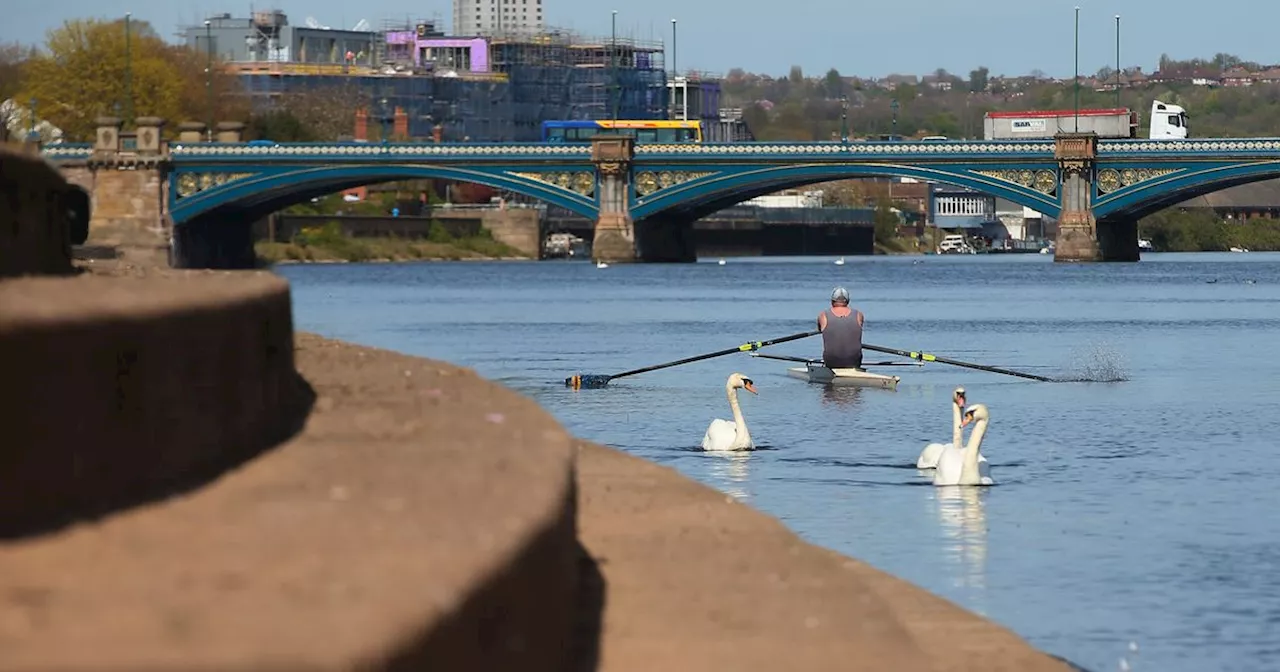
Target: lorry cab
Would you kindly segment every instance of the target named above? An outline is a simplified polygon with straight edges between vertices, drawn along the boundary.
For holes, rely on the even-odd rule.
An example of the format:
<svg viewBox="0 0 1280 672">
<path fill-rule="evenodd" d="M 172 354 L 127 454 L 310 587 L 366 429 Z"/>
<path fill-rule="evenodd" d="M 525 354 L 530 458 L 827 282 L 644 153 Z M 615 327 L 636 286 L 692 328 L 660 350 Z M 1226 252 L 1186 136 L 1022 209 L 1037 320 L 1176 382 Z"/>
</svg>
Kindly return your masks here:
<svg viewBox="0 0 1280 672">
<path fill-rule="evenodd" d="M 1171 139 L 1188 137 L 1187 117 L 1185 109 L 1179 105 L 1168 104 L 1158 100 L 1153 100 L 1150 121 L 1150 139 Z"/>
</svg>

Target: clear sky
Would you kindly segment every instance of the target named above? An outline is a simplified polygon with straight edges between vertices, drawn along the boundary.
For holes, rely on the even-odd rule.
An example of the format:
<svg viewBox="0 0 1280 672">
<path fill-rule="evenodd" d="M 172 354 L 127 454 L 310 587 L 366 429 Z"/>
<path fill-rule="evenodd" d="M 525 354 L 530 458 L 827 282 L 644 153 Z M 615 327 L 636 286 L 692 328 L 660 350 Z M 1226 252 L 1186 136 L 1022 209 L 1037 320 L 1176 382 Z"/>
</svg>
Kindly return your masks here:
<svg viewBox="0 0 1280 672">
<path fill-rule="evenodd" d="M 678 19 L 678 67 L 724 73 L 732 67 L 782 76 L 795 64 L 815 76 L 834 66 L 846 75 L 926 74 L 941 66 L 960 76 L 983 64 L 994 74 L 1024 74 L 1038 68 L 1052 76 L 1070 77 L 1074 67 L 1074 7 L 1080 3 L 1080 72 L 1087 75 L 1115 62 L 1115 14 L 1121 14 L 1122 63 L 1153 71 L 1162 52 L 1176 58 L 1207 57 L 1221 51 L 1264 63 L 1280 62 L 1280 53 L 1273 47 L 1280 24 L 1280 2 L 1264 0 L 1219 0 L 1210 3 L 1187 0 L 912 0 L 899 2 L 836 0 L 543 0 L 549 23 L 602 37 L 610 34 L 610 11 L 618 9 L 618 35 L 669 41 L 672 17 Z M 171 41 L 181 24 L 200 24 L 207 14 L 223 12 L 245 17 L 253 4 L 259 9 L 280 8 L 299 26 L 310 15 L 324 25 L 350 28 L 363 18 L 376 28 L 387 18 L 437 15 L 451 27 L 451 0 L 179 0 L 13 0 L 7 4 L 0 27 L 0 42 L 42 42 L 45 32 L 67 18 L 123 16 L 126 11 L 150 23 Z"/>
</svg>

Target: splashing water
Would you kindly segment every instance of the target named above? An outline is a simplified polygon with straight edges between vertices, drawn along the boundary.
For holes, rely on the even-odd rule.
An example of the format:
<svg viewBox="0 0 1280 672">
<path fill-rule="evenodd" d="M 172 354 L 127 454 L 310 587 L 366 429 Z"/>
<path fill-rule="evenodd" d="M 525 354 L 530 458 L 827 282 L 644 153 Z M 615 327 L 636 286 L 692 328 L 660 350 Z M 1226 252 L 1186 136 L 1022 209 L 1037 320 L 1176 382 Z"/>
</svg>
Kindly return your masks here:
<svg viewBox="0 0 1280 672">
<path fill-rule="evenodd" d="M 1107 383 L 1124 382 L 1129 380 L 1120 354 L 1107 343 L 1094 343 L 1081 350 L 1074 351 L 1072 358 L 1075 364 L 1070 375 L 1057 379 L 1061 382 L 1098 382 Z"/>
</svg>

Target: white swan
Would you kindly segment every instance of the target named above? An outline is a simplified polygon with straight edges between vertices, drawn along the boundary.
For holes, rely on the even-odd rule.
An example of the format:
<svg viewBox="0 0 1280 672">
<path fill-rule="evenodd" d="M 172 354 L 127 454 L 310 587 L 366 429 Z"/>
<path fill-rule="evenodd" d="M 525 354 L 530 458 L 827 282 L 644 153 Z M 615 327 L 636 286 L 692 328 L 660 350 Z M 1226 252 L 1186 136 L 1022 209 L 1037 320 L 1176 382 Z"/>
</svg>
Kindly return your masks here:
<svg viewBox="0 0 1280 672">
<path fill-rule="evenodd" d="M 953 409 L 952 434 L 952 442 L 944 444 L 933 442 L 925 446 L 918 458 L 916 465 L 918 469 L 931 469 L 936 467 L 940 455 L 947 449 L 953 446 L 959 446 L 962 434 L 961 420 L 961 412 L 966 402 L 964 387 L 958 387 L 953 391 L 952 404 Z"/>
<path fill-rule="evenodd" d="M 736 389 L 741 388 L 758 395 L 752 380 L 739 373 L 733 373 L 727 379 L 725 388 L 733 414 L 734 420 L 713 419 L 705 433 L 702 443 L 702 449 L 709 451 L 745 450 L 755 448 L 739 405 Z"/>
<path fill-rule="evenodd" d="M 833 263 L 836 265 L 844 265 L 845 263 L 844 257 L 843 256 L 839 258 Z"/>
<path fill-rule="evenodd" d="M 988 424 L 989 414 L 986 405 L 976 404 L 965 411 L 963 423 L 975 422 L 975 426 L 971 433 L 969 440 L 962 451 L 953 450 L 945 451 L 939 460 L 934 476 L 934 486 L 960 485 L 993 485 L 994 481 L 990 477 L 986 461 L 979 455 L 979 449 Z"/>
</svg>

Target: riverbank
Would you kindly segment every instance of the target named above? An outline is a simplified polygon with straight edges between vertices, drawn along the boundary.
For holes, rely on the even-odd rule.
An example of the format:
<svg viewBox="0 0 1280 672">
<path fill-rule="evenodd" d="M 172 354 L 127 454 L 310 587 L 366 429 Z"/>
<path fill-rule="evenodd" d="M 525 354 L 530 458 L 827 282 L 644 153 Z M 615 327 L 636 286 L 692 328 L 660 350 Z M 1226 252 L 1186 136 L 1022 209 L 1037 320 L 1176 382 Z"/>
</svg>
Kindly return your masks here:
<svg viewBox="0 0 1280 672">
<path fill-rule="evenodd" d="M 304 232 L 289 242 L 259 241 L 255 243 L 255 254 L 263 265 L 278 263 L 320 263 L 381 261 L 390 262 L 435 260 L 444 261 L 473 260 L 499 260 L 530 259 L 531 257 L 510 246 L 495 240 L 484 229 L 477 236 L 455 237 L 434 231 L 428 239 L 416 239 L 393 237 L 355 237 L 344 235 L 339 227 L 335 224 Z"/>
</svg>

